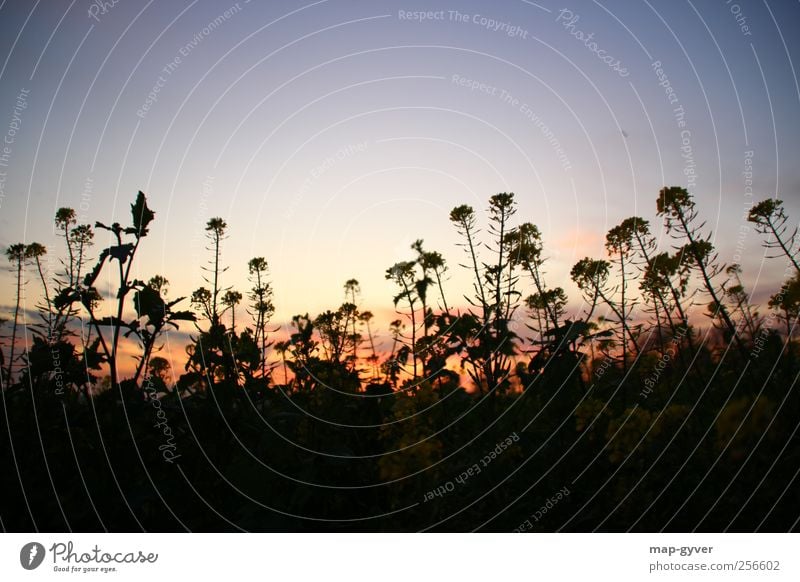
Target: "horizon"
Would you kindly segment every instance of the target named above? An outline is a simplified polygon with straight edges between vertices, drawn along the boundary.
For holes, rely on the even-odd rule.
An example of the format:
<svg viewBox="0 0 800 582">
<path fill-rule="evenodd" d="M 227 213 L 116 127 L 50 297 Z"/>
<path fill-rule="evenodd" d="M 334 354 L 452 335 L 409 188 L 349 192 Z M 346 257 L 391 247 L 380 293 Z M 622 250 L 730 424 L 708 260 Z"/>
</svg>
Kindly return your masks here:
<svg viewBox="0 0 800 582">
<path fill-rule="evenodd" d="M 378 363 L 390 358 L 396 344 L 391 337 L 389 322 L 397 320 L 402 325 L 404 341 L 408 341 L 413 328 L 419 334 L 422 329 L 418 321 L 416 328 L 408 319 L 410 311 L 402 307 L 402 300 L 392 308 L 364 305 L 359 281 L 351 277 L 346 283 L 354 283 L 357 313 L 369 311 L 373 316 L 369 329 L 362 323 L 358 324 L 359 342 L 356 348 L 358 356 L 353 363 L 353 369 L 364 375 L 362 381 L 367 383 L 380 381 L 382 376 L 386 382 L 386 373 L 378 370 Z M 180 301 L 175 308 L 194 312 L 197 316 L 196 323 L 184 322 L 179 329 L 165 328 L 152 354 L 166 359 L 169 364 L 169 378 L 176 385 L 189 358 L 185 349 L 194 345 L 208 328 L 209 320 L 202 324 L 202 309 L 191 298 L 192 292 L 176 293 L 167 276 L 161 294 L 166 301 Z M 43 305 L 41 297 L 42 285 L 35 275 L 35 264 L 25 260 L 19 320 L 23 333 L 19 340 L 23 351 L 31 348 L 31 341 L 47 327 L 39 307 Z M 317 312 L 301 311 L 284 320 L 273 317 L 267 320 L 269 346 L 264 359 L 270 365 L 272 382 L 283 380 L 285 385 L 297 376 L 293 372 L 287 375 L 286 368 L 281 374 L 282 360 L 275 346 L 282 342 L 291 343 L 291 336 L 299 330 L 293 318 L 307 316 L 315 325 L 315 338 L 322 339 L 317 317 L 323 315 L 323 309 Z M 223 220 L 224 235 L 220 242 L 219 286 L 220 294 L 227 290 L 240 291 L 244 300 L 232 309 L 227 305 L 220 315 L 220 321 L 233 333 L 254 329 L 255 320 L 247 299 L 249 288 L 236 289 L 224 278 L 227 271 L 224 242 L 232 236 L 230 228 Z M 695 292 L 704 297 L 703 282 L 697 273 L 687 279 L 695 288 L 688 294 L 687 323 L 691 326 L 693 335 L 699 337 L 704 345 L 712 346 L 723 337 L 704 303 L 695 299 Z M 612 330 L 616 313 L 612 304 L 601 302 L 589 310 L 585 293 L 579 290 L 573 277 L 571 293 L 567 294 L 564 313 L 561 318 L 565 325 L 582 321 L 593 314 L 601 324 L 598 330 Z M 630 306 L 626 319 L 632 327 L 646 325 L 651 316 L 648 299 L 637 284 L 644 278 L 641 265 L 630 274 L 626 289 Z M 530 325 L 535 324 L 534 312 L 521 301 L 509 320 L 509 330 L 516 335 L 521 347 L 530 342 L 535 343 L 544 339 L 541 328 L 538 332 Z M 457 317 L 479 315 L 479 310 L 473 298 L 456 290 L 451 296 L 447 311 L 443 307 L 443 297 L 437 296 L 435 304 L 428 304 L 434 313 L 451 314 Z M 140 348 L 136 339 L 132 338 L 120 342 L 119 349 L 120 358 L 115 366 L 124 377 L 131 377 L 136 369 Z M 105 280 L 98 278 L 98 289 L 107 311 L 96 311 L 98 317 L 115 314 L 114 299 L 118 283 L 112 270 L 107 270 Z M 45 254 L 48 267 L 43 269 L 43 274 L 48 280 L 48 291 L 53 298 L 57 287 L 50 287 L 55 277 L 66 277 L 64 269 L 68 255 L 62 252 L 60 257 L 54 253 Z M 207 263 L 200 267 L 202 287 L 213 286 L 214 250 L 213 238 L 206 227 Z M 466 390 L 470 393 L 481 390 L 472 383 L 463 363 L 455 354 L 447 358 L 446 369 L 457 373 Z M 89 315 L 82 310 L 68 327 L 75 335 L 71 341 L 78 347 L 85 343 L 80 338 L 91 326 Z M 654 242 L 673 239 L 675 233 L 669 229 L 667 216 L 659 216 L 651 230 Z M 454 291 L 448 284 L 453 267 L 469 274 L 468 266 L 443 256 L 445 268 L 442 278 L 442 291 Z M 785 263 L 780 284 L 789 282 L 797 263 L 778 257 L 770 262 L 771 271 L 778 273 L 781 264 Z M 619 345 L 603 348 L 599 356 L 595 356 L 595 347 L 592 341 L 591 354 L 603 367 L 611 354 L 624 357 L 624 349 Z M 536 288 L 530 274 L 520 273 L 520 299 L 525 299 L 527 293 L 535 293 Z M 342 284 L 339 302 L 329 305 L 325 312 L 330 312 L 346 305 L 351 300 L 346 284 Z M 481 256 L 492 252 L 492 243 L 475 238 L 477 258 L 482 262 Z M 756 292 L 745 288 L 749 301 L 756 310 L 766 302 L 766 298 L 756 298 Z M 476 213 L 476 231 L 478 235 L 489 229 L 486 223 L 490 216 L 481 217 Z M 651 341 L 656 330 L 652 326 L 648 332 L 640 332 L 636 341 L 646 345 Z M 123 317 L 136 319 L 135 301 L 123 307 Z M 725 271 L 730 265 L 721 263 L 717 273 L 725 275 L 726 284 L 731 285 L 732 274 Z M 153 211 L 147 230 L 150 237 L 158 220 L 158 211 Z M 416 377 L 406 362 L 401 371 L 401 377 L 408 380 Z M 551 261 L 546 241 L 542 247 L 542 267 Z M 652 253 L 676 251 L 676 246 L 654 246 Z M 699 235 L 707 235 L 705 228 L 706 221 L 700 215 L 698 222 Z M 614 255 L 607 248 L 605 254 L 599 258 L 609 261 L 609 266 L 613 267 Z M 524 362 L 525 350 L 510 357 L 514 363 Z M 87 264 L 84 268 L 87 273 L 96 253 L 86 252 Z M 132 278 L 146 281 L 149 276 L 138 275 L 139 267 L 132 269 Z M 38 292 L 39 298 L 35 303 L 28 304 L 29 291 Z M 524 217 L 517 217 L 516 221 L 508 226 L 515 229 L 524 221 Z M 584 372 L 589 378 L 594 372 L 595 362 L 590 362 L 588 370 Z M 276 283 L 268 276 L 266 281 L 275 293 Z M 736 322 L 737 326 L 748 322 L 743 313 Z M 513 379 L 513 391 L 522 390 L 517 379 Z M 401 260 L 416 260 L 410 255 L 415 251 L 409 246 L 409 254 Z M 618 282 L 610 291 L 617 297 L 620 287 Z M 378 361 L 372 363 L 367 352 L 372 350 Z M 104 366 L 101 376 L 105 382 L 109 377 Z M 208 228 L 219 218 L 211 218 L 208 223 Z M 762 284 L 761 296 L 769 293 Z M 149 369 L 144 371 L 144 378 L 150 377 Z M 102 234 L 102 229 L 95 229 L 95 234 Z M 236 327 L 232 318 L 237 312 Z M 390 279 L 386 270 L 384 280 Z M 636 264 L 632 253 L 631 264 Z M 56 263 L 61 266 L 51 271 Z M 771 237 L 762 237 L 766 243 Z M 463 240 L 459 245 L 465 251 Z M 774 329 L 774 322 L 767 328 Z M 542 270 L 546 280 L 547 271 Z M 418 304 L 415 313 L 422 307 Z M 515 200 L 513 192 L 508 194 Z M 794 245 L 789 251 L 795 251 Z"/>
</svg>

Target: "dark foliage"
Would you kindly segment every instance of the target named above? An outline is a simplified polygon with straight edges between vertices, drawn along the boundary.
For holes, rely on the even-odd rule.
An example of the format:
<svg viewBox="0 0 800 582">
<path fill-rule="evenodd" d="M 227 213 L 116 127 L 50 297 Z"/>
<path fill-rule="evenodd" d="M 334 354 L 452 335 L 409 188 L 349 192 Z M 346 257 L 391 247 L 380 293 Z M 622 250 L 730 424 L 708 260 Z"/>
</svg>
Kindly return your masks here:
<svg viewBox="0 0 800 582">
<path fill-rule="evenodd" d="M 17 312 L 2 355 L 0 524 L 7 531 L 518 531 L 786 531 L 797 527 L 800 464 L 797 325 L 800 312 L 800 268 L 797 264 L 796 232 L 788 232 L 780 201 L 764 201 L 749 216 L 787 266 L 789 275 L 764 308 L 751 305 L 737 265 L 720 264 L 688 191 L 665 187 L 656 205 L 675 246 L 658 250 L 648 220 L 633 216 L 608 232 L 608 258 L 583 258 L 570 272 L 584 299 L 582 311 L 568 316 L 566 292 L 546 286 L 541 232 L 532 223 L 512 224 L 516 209 L 513 193 L 497 194 L 489 202 L 488 228 L 481 234 L 478 214 L 469 206 L 457 206 L 449 217 L 460 233 L 473 284 L 462 309 L 445 297 L 447 268 L 443 256 L 415 241 L 410 257 L 385 271 L 397 288 L 391 350 L 377 351 L 369 312 L 360 310 L 358 281 L 346 281 L 342 305 L 317 316 L 296 315 L 286 341 L 271 341 L 273 308 L 267 261 L 259 256 L 247 262 L 252 288 L 243 293 L 223 285 L 222 245 L 228 226 L 220 217 L 208 221 L 209 261 L 205 286 L 191 293 L 194 312 L 175 309 L 184 298 L 168 299 L 168 281 L 158 274 L 146 282 L 131 278 L 131 265 L 155 215 L 141 191 L 131 206 L 131 226 L 95 224 L 111 233 L 114 244 L 99 251 L 95 268 L 82 273 L 93 232 L 64 208 L 55 217 L 68 249 L 62 272 L 46 276 L 39 261 L 45 247 L 14 245 L 7 250 L 19 295 L 29 269 L 42 290 L 41 321 L 29 346 L 20 349 Z M 195 326 L 184 371 L 157 354 L 164 331 L 188 323 Z M 133 376 L 120 378 L 121 342 L 138 347 Z M 116 272 L 118 289 L 105 298 L 94 285 L 105 268 Z M 695 305 L 705 306 L 710 326 L 699 326 L 688 315 Z M 101 316 L 101 302 L 111 302 L 113 315 Z M 236 314 L 245 298 L 249 321 Z M 77 316 L 89 325 L 76 332 Z"/>
</svg>

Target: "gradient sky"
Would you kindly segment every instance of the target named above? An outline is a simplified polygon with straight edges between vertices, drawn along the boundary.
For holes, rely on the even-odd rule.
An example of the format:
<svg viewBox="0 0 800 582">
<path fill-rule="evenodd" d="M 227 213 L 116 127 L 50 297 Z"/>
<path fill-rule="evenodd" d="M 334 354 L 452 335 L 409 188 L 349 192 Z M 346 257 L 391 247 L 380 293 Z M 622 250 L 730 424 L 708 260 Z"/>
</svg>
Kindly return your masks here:
<svg viewBox="0 0 800 582">
<path fill-rule="evenodd" d="M 492 193 L 514 191 L 519 201 L 518 218 L 540 226 L 549 253 L 548 284 L 562 285 L 577 298 L 567 272 L 584 255 L 602 256 L 604 232 L 633 213 L 651 219 L 658 229 L 654 200 L 663 185 L 689 185 L 727 263 L 739 255 L 758 297 L 774 291 L 783 270 L 781 261 L 764 264 L 758 235 L 741 231 L 749 203 L 778 195 L 795 221 L 800 217 L 800 95 L 795 67 L 800 51 L 794 25 L 800 21 L 798 2 L 536 2 L 322 1 L 310 2 L 176 0 L 168 2 L 121 0 L 102 9 L 87 0 L 5 1 L 0 6 L 0 133 L 14 132 L 0 192 L 0 245 L 35 240 L 56 249 L 51 217 L 59 206 L 72 206 L 85 222 L 128 220 L 128 206 L 142 189 L 158 214 L 137 263 L 141 279 L 160 272 L 171 280 L 171 296 L 187 295 L 202 283 L 200 266 L 207 257 L 202 228 L 210 216 L 224 216 L 231 230 L 224 249 L 227 283 L 244 290 L 247 259 L 264 255 L 270 264 L 279 321 L 339 305 L 344 281 L 355 276 L 362 284 L 364 307 L 388 317 L 394 290 L 383 274 L 392 263 L 412 257 L 409 245 L 418 237 L 443 254 L 451 266 L 450 295 L 458 296 L 467 288 L 457 236 L 447 218 L 451 207 L 467 202 L 482 211 Z M 594 34 L 595 49 L 618 60 L 626 75 L 603 62 L 576 34 Z M 681 149 L 688 139 L 696 176 L 690 183 Z M 752 152 L 753 197 L 745 193 L 745 158 Z M 653 65 L 658 60 L 678 101 L 672 104 Z M 12 303 L 11 277 L 3 272 L 0 305 Z M 412 11 L 434 11 L 437 18 L 420 22 L 405 16 Z M 683 107 L 685 127 L 679 129 L 674 108 Z"/>
</svg>

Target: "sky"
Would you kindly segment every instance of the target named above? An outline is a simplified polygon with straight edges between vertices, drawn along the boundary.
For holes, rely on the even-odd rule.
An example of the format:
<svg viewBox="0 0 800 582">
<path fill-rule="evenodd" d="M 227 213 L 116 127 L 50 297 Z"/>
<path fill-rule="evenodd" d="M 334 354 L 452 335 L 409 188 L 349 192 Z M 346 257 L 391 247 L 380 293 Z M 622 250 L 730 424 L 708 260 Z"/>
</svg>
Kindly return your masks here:
<svg viewBox="0 0 800 582">
<path fill-rule="evenodd" d="M 756 299 L 774 292 L 784 272 L 781 261 L 765 261 L 760 239 L 743 218 L 752 202 L 778 196 L 795 222 L 800 216 L 800 91 L 796 71 L 800 48 L 793 26 L 800 18 L 798 2 L 715 1 L 569 2 L 515 0 L 472 2 L 322 0 L 314 2 L 176 0 L 172 1 L 4 0 L 0 8 L 0 250 L 15 242 L 38 242 L 57 250 L 52 218 L 58 206 L 73 206 L 82 222 L 126 222 L 137 191 L 144 191 L 157 215 L 136 263 L 136 277 L 167 276 L 172 297 L 188 294 L 203 283 L 201 266 L 210 258 L 202 230 L 209 217 L 222 216 L 230 228 L 223 249 L 224 283 L 245 290 L 248 259 L 263 255 L 269 262 L 278 322 L 340 305 L 346 279 L 360 280 L 363 306 L 389 321 L 395 291 L 383 274 L 395 262 L 412 258 L 411 243 L 422 237 L 427 248 L 441 252 L 450 265 L 448 288 L 456 297 L 469 288 L 457 234 L 447 217 L 460 203 L 474 206 L 485 226 L 487 200 L 497 192 L 514 192 L 519 203 L 517 219 L 539 225 L 549 256 L 547 283 L 579 296 L 569 279 L 569 267 L 585 255 L 603 257 L 604 233 L 629 215 L 643 216 L 664 237 L 654 206 L 663 185 L 688 186 L 725 262 L 740 262 Z M 1 273 L 0 306 L 13 304 L 12 275 Z M 98 234 L 95 252 L 107 242 Z"/>
</svg>

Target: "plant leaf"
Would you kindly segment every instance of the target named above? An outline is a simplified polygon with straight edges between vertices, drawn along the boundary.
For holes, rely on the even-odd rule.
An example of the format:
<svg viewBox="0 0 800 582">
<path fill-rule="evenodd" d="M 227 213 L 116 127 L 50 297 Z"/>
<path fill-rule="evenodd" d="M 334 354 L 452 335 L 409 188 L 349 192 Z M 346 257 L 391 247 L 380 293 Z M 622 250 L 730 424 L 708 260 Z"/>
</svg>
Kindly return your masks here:
<svg viewBox="0 0 800 582">
<path fill-rule="evenodd" d="M 120 261 L 124 265 L 128 258 L 133 252 L 134 245 L 130 243 L 128 243 L 121 245 L 116 245 L 108 248 L 109 254 L 112 259 L 116 259 Z"/>
<path fill-rule="evenodd" d="M 126 233 L 133 234 L 138 238 L 146 236 L 148 232 L 147 228 L 149 224 L 154 218 L 155 214 L 147 205 L 145 196 L 143 192 L 139 191 L 135 203 L 131 205 L 132 220 L 134 225 L 133 229 L 126 229 Z"/>
</svg>

